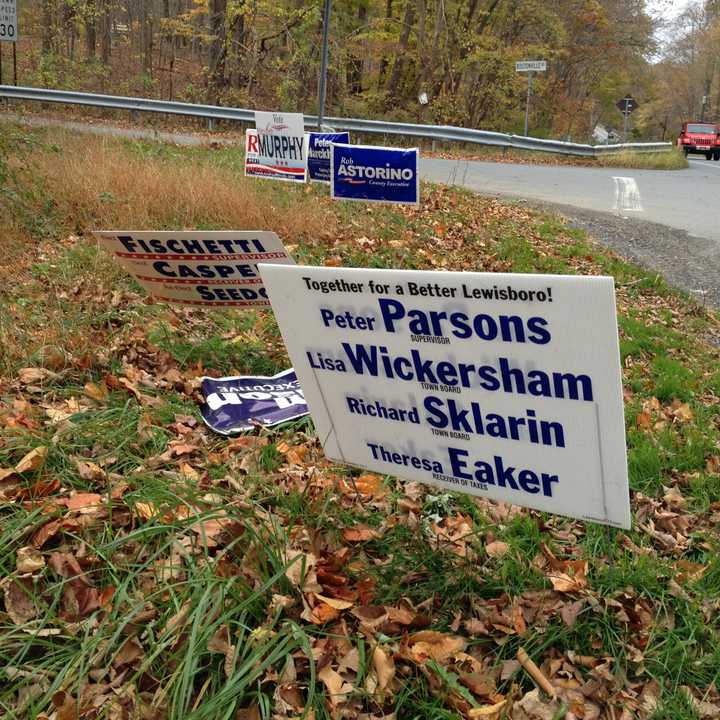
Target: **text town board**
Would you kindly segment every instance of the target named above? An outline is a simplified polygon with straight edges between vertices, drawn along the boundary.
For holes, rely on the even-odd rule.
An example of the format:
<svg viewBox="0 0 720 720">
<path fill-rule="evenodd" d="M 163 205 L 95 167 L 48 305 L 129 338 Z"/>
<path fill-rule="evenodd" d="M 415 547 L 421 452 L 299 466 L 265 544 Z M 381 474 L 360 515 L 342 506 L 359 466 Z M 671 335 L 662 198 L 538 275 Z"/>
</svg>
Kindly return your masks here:
<svg viewBox="0 0 720 720">
<path fill-rule="evenodd" d="M 613 278 L 326 268 L 260 264 L 259 270 L 327 457 L 356 466 L 546 511 L 626 528 L 631 526 L 617 326 Z"/>
</svg>

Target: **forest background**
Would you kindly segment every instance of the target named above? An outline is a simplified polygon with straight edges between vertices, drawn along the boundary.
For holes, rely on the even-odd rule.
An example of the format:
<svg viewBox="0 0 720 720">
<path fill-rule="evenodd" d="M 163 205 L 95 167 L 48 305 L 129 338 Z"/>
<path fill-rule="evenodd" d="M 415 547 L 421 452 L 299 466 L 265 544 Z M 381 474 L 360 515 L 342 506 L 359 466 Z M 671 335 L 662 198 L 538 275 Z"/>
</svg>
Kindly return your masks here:
<svg viewBox="0 0 720 720">
<path fill-rule="evenodd" d="M 673 140 L 683 120 L 720 120 L 720 0 L 692 1 L 668 24 L 643 0 L 334 0 L 331 19 L 327 114 L 332 115 L 455 125 L 507 132 L 522 132 L 527 78 L 514 70 L 517 60 L 546 59 L 549 71 L 534 78 L 531 126 L 536 136 L 588 141 L 597 122 L 620 131 L 623 117 L 614 104 L 629 92 L 641 103 L 632 118 L 631 139 Z M 322 0 L 19 0 L 18 82 L 23 85 L 80 90 L 263 109 L 316 112 L 322 26 Z M 9 46 L 4 46 L 4 82 L 11 82 Z M 417 99 L 426 92 L 427 106 Z"/>
</svg>

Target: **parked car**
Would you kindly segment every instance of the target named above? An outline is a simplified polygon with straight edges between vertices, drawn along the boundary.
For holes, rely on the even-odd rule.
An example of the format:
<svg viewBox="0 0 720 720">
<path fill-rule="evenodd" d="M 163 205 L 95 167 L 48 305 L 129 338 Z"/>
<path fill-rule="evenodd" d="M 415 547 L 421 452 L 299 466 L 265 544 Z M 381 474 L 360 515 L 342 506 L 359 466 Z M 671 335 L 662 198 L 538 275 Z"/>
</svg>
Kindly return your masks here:
<svg viewBox="0 0 720 720">
<path fill-rule="evenodd" d="M 686 156 L 690 154 L 704 154 L 707 160 L 712 159 L 716 161 L 720 160 L 720 128 L 716 123 L 686 122 L 683 126 L 677 142 L 679 148 L 681 148 Z"/>
</svg>

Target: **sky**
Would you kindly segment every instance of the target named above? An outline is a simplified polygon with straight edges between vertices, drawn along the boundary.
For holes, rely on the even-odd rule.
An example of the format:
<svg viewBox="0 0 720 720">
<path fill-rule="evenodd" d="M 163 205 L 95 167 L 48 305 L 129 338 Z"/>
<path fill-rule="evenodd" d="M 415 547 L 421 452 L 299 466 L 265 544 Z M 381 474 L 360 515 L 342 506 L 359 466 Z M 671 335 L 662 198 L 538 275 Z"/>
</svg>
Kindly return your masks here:
<svg viewBox="0 0 720 720">
<path fill-rule="evenodd" d="M 652 17 L 660 19 L 666 23 L 665 27 L 661 27 L 656 34 L 661 46 L 671 39 L 672 33 L 671 22 L 694 0 L 646 0 L 646 7 L 649 13 Z"/>
</svg>

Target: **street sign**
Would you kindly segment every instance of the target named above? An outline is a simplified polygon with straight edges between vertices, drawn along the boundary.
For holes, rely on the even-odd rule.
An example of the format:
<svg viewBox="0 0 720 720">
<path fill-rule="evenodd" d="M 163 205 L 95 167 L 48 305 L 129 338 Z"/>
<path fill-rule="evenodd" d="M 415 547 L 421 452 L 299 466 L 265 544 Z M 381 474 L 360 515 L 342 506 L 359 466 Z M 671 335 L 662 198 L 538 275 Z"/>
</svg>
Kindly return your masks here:
<svg viewBox="0 0 720 720">
<path fill-rule="evenodd" d="M 17 7 L 16 0 L 0 0 L 0 41 L 11 42 L 17 42 L 18 38 Z"/>
<path fill-rule="evenodd" d="M 538 61 L 522 61 L 516 62 L 516 72 L 545 72 L 547 69 L 547 62 L 543 60 Z"/>
<path fill-rule="evenodd" d="M 626 95 L 625 97 L 621 99 L 616 103 L 616 107 L 624 114 L 626 113 L 629 114 L 633 112 L 639 105 L 636 99 L 630 95 Z"/>
</svg>

